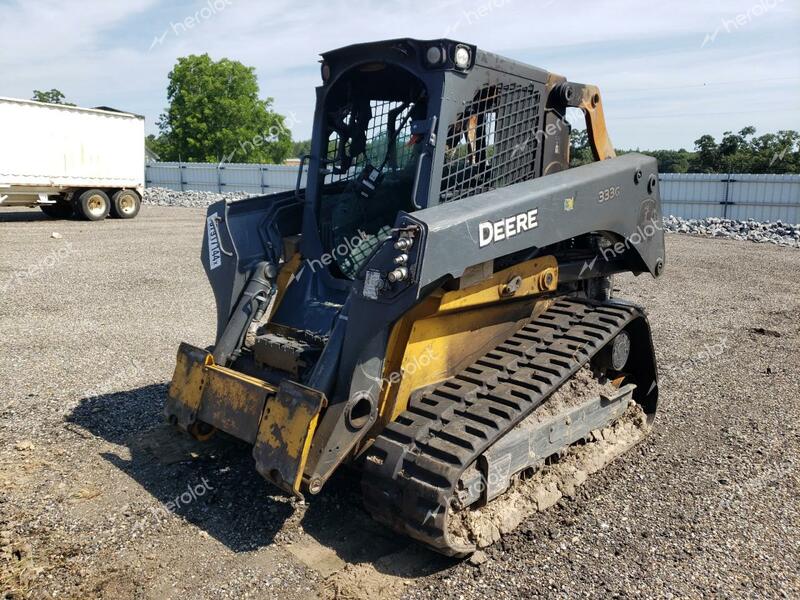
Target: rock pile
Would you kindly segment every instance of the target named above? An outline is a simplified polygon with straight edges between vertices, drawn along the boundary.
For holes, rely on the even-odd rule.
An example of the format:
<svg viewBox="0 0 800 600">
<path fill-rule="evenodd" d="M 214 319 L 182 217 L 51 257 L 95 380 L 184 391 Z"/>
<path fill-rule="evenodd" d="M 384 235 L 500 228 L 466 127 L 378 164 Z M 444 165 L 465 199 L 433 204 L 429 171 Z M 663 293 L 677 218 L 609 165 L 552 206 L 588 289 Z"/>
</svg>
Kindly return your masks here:
<svg viewBox="0 0 800 600">
<path fill-rule="evenodd" d="M 158 187 L 147 187 L 144 192 L 143 203 L 147 204 L 163 206 L 196 207 L 206 207 L 215 202 L 222 200 L 240 200 L 254 195 L 246 192 L 238 192 L 220 193 L 200 191 L 175 191 L 170 189 Z"/>
<path fill-rule="evenodd" d="M 770 243 L 778 245 L 800 248 L 800 225 L 785 224 L 781 221 L 771 222 L 761 222 L 753 220 L 734 220 L 718 218 L 692 219 L 685 219 L 671 215 L 664 218 L 665 231 L 695 235 L 751 241 L 759 243 Z"/>
</svg>

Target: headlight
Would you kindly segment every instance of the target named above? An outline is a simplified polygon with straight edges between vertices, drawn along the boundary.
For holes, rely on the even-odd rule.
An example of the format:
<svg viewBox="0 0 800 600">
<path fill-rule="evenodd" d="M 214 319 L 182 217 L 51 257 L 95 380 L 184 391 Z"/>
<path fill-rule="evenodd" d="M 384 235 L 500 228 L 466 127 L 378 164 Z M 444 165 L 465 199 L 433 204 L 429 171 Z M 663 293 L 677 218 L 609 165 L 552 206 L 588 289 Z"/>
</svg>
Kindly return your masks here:
<svg viewBox="0 0 800 600">
<path fill-rule="evenodd" d="M 454 61 L 457 68 L 462 69 L 466 69 L 470 66 L 471 56 L 469 49 L 464 46 L 457 46 L 455 52 L 454 57 Z"/>
</svg>

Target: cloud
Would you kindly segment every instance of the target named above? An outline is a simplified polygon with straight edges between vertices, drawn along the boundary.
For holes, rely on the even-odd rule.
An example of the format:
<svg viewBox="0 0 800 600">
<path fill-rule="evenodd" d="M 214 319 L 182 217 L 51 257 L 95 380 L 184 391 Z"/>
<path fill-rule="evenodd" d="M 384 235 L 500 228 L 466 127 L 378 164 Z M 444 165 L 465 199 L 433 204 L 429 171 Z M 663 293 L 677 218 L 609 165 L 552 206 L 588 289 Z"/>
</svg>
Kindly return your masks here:
<svg viewBox="0 0 800 600">
<path fill-rule="evenodd" d="M 706 120 L 687 117 L 680 127 L 655 118 L 647 131 L 632 115 L 723 111 L 719 106 L 752 109 L 760 89 L 754 86 L 678 89 L 656 93 L 647 89 L 710 82 L 800 76 L 796 56 L 800 49 L 791 34 L 798 26 L 798 6 L 788 0 L 677 1 L 644 5 L 630 0 L 587 1 L 539 0 L 450 0 L 433 4 L 427 0 L 356 0 L 308 1 L 202 0 L 157 4 L 155 0 L 66 2 L 47 1 L 0 3 L 0 37 L 4 40 L 0 63 L 4 77 L 0 94 L 29 97 L 32 89 L 58 87 L 73 101 L 87 105 L 106 104 L 146 114 L 150 132 L 166 102 L 167 75 L 178 56 L 206 52 L 215 58 L 228 57 L 256 67 L 263 94 L 274 97 L 277 110 L 298 113 L 296 137 L 306 137 L 310 131 L 320 52 L 353 43 L 393 37 L 437 38 L 449 36 L 568 76 L 572 80 L 596 83 L 604 90 L 609 118 L 621 118 L 611 125 L 617 144 L 690 144 Z M 752 16 L 743 27 L 731 32 L 724 30 L 702 49 L 704 38 L 741 14 Z M 760 128 L 782 119 L 789 125 L 789 115 L 761 115 L 753 108 L 753 119 L 761 119 Z M 198 18 L 211 1 L 226 4 L 207 18 Z M 775 7 L 755 17 L 755 6 L 775 2 Z M 797 85 L 787 81 L 783 90 L 797 90 Z M 188 19 L 196 19 L 192 27 L 180 26 Z M 633 94 L 614 90 L 644 89 Z M 732 91 L 737 93 L 735 104 L 730 101 Z"/>
<path fill-rule="evenodd" d="M 138 0 L 134 2 L 109 2 L 102 0 L 82 0 L 78 2 L 61 2 L 57 0 L 39 0 L 35 2 L 16 0 L 0 4 L 0 35 L 5 51 L 0 57 L 0 65 L 5 66 L 56 61 L 51 65 L 55 70 L 61 61 L 75 53 L 100 52 L 106 49 L 99 45 L 102 33 L 123 23 L 135 15 L 143 13 L 156 4 L 156 0 Z"/>
</svg>

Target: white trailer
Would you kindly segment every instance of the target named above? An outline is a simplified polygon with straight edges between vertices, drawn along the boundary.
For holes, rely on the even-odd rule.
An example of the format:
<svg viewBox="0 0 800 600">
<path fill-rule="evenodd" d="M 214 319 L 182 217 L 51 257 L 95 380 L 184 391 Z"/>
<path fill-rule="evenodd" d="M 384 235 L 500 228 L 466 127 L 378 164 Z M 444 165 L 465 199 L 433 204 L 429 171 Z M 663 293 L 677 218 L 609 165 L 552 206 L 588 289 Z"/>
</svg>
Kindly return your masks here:
<svg viewBox="0 0 800 600">
<path fill-rule="evenodd" d="M 0 97 L 0 206 L 39 206 L 48 216 L 64 218 L 74 214 L 90 220 L 102 220 L 109 214 L 121 218 L 133 218 L 138 213 L 144 188 L 144 117 L 107 108 L 91 109 Z"/>
</svg>

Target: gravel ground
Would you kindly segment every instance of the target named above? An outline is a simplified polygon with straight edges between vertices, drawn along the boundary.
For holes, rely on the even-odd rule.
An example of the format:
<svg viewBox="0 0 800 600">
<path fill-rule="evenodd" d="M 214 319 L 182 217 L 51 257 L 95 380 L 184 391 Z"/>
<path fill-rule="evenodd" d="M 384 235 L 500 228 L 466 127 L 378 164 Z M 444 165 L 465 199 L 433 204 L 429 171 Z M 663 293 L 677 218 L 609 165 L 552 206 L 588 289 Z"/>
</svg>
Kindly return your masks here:
<svg viewBox="0 0 800 600">
<path fill-rule="evenodd" d="M 162 426 L 160 413 L 179 341 L 205 345 L 214 335 L 214 303 L 198 258 L 205 212 L 201 210 L 146 206 L 134 221 L 51 221 L 36 211 L 16 209 L 0 211 L 0 350 L 0 590 L 23 589 L 33 598 L 314 598 L 319 597 L 494 598 L 602 596 L 679 597 L 798 597 L 800 593 L 800 400 L 800 324 L 800 252 L 776 246 L 669 234 L 667 271 L 662 279 L 620 277 L 618 294 L 643 303 L 651 316 L 662 381 L 660 413 L 651 437 L 580 487 L 579 495 L 529 519 L 499 545 L 488 550 L 482 565 L 444 559 L 373 524 L 360 507 L 356 474 L 342 472 L 305 506 L 276 493 L 255 473 L 247 446 L 222 437 L 206 444 L 193 443 Z"/>
</svg>

